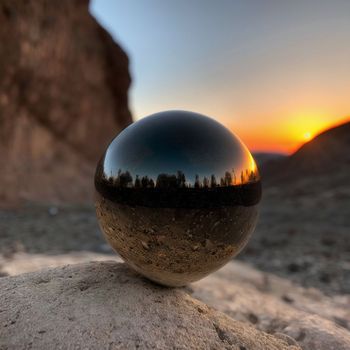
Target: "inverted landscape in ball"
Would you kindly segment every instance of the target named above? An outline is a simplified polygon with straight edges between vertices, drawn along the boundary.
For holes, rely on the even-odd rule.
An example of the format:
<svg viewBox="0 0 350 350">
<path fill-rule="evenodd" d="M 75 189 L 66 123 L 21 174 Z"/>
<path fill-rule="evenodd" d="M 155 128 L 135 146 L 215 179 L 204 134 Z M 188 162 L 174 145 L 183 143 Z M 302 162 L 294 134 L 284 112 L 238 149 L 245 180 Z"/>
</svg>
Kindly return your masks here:
<svg viewBox="0 0 350 350">
<path fill-rule="evenodd" d="M 107 240 L 129 266 L 153 281 L 170 286 L 181 286 L 200 279 L 223 266 L 245 246 L 256 224 L 261 191 L 260 177 L 254 159 L 241 140 L 223 126 L 214 120 L 199 114 L 183 111 L 165 111 L 142 119 L 123 130 L 110 144 L 98 164 L 95 176 L 96 200 L 96 212 L 102 230 Z"/>
</svg>

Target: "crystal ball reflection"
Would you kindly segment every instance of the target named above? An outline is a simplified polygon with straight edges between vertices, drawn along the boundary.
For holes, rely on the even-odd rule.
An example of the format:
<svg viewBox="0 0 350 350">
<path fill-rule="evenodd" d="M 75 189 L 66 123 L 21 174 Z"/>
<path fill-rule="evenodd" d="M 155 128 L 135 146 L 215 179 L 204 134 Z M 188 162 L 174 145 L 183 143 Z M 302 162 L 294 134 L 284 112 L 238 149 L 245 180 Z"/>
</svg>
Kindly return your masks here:
<svg viewBox="0 0 350 350">
<path fill-rule="evenodd" d="M 255 227 L 261 195 L 261 186 L 259 174 L 255 162 L 245 145 L 234 135 L 220 124 L 212 119 L 196 113 L 181 111 L 166 111 L 144 118 L 125 129 L 111 142 L 97 167 L 95 178 L 97 217 L 107 240 L 129 266 L 155 282 L 170 286 L 181 286 L 204 277 L 223 266 L 244 247 Z"/>
</svg>

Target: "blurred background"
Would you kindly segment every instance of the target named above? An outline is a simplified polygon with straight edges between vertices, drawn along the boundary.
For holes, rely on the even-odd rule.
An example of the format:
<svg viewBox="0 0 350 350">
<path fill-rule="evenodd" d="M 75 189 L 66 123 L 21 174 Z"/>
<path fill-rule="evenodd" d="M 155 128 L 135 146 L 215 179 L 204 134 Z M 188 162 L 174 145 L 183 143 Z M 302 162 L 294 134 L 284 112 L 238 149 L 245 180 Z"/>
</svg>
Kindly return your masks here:
<svg viewBox="0 0 350 350">
<path fill-rule="evenodd" d="M 145 0 L 136 1 L 88 0 L 39 1 L 1 0 L 0 5 L 0 247 L 0 275 L 17 274 L 48 266 L 115 257 L 98 229 L 93 204 L 93 176 L 98 159 L 112 138 L 132 122 L 155 112 L 168 109 L 187 109 L 213 117 L 237 134 L 248 146 L 257 160 L 263 180 L 264 194 L 258 227 L 251 241 L 238 258 L 257 269 L 288 279 L 297 285 L 317 290 L 333 298 L 350 295 L 350 115 L 350 2 L 345 0 L 326 1 L 316 0 L 285 2 L 274 0 L 175 1 Z M 346 319 L 336 319 L 337 324 L 350 328 Z"/>
</svg>

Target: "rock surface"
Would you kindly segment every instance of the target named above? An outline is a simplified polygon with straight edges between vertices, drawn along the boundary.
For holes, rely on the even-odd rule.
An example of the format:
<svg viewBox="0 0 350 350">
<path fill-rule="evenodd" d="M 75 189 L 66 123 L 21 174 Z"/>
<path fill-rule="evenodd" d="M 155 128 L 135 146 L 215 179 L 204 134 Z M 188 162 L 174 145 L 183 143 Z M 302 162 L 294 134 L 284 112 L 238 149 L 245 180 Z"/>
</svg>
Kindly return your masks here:
<svg viewBox="0 0 350 350">
<path fill-rule="evenodd" d="M 289 322 L 291 314 L 296 320 L 303 313 L 312 316 L 316 315 L 332 322 L 339 325 L 350 331 L 350 295 L 341 295 L 330 297 L 313 288 L 303 288 L 283 278 L 257 270 L 245 263 L 236 260 L 229 263 L 217 272 L 198 282 L 193 284 L 187 289 L 194 296 L 237 319 L 241 321 L 248 322 L 266 331 L 278 331 L 280 326 Z M 104 261 L 112 259 L 117 262 L 122 262 L 121 257 L 114 255 L 81 251 L 62 254 L 30 254 L 23 252 L 18 252 L 7 257 L 0 255 L 0 274 L 13 276 L 25 273 L 32 272 L 45 268 L 53 268 L 71 264 L 79 264 L 94 261 Z"/>
<path fill-rule="evenodd" d="M 282 338 L 291 337 L 297 340 L 303 349 L 309 350 L 348 349 L 350 345 L 350 295 L 341 295 L 330 297 L 313 288 L 303 288 L 298 286 L 286 279 L 254 269 L 247 264 L 237 261 L 233 261 L 220 270 L 204 279 L 185 288 L 186 292 L 196 299 L 205 303 L 224 313 L 235 320 L 249 324 L 258 329 Z M 80 251 L 63 254 L 30 254 L 22 252 L 14 254 L 8 257 L 0 257 L 0 276 L 13 275 L 33 271 L 46 267 L 57 267 L 66 264 L 86 263 L 95 260 L 101 261 L 112 258 L 121 262 L 119 256 Z"/>
<path fill-rule="evenodd" d="M 219 310 L 234 319 L 252 324 L 257 328 L 271 334 L 285 334 L 297 340 L 301 347 L 306 350 L 328 350 L 332 349 L 343 350 L 350 349 L 350 296 L 340 296 L 336 298 L 330 298 L 315 289 L 306 289 L 294 285 L 289 281 L 254 269 L 243 263 L 235 262 L 228 264 L 219 271 L 198 282 L 191 285 L 192 296 Z"/>
<path fill-rule="evenodd" d="M 284 349 L 295 350 L 300 348 L 292 338 L 282 334 L 275 336 L 267 334 L 241 322 L 233 320 L 227 316 L 209 307 L 188 295 L 185 290 L 164 288 L 151 283 L 133 273 L 122 264 L 111 262 L 97 262 L 86 264 L 68 266 L 0 279 L 0 349 L 25 349 L 29 348 L 42 349 L 133 349 L 137 348 L 148 349 L 230 349 L 241 350 L 246 349 L 273 350 Z"/>
<path fill-rule="evenodd" d="M 25 273 L 33 272 L 42 269 L 60 267 L 66 265 L 86 263 L 93 261 L 93 262 L 111 260 L 118 262 L 122 262 L 122 259 L 115 255 L 111 255 L 88 252 L 89 251 L 81 251 L 79 252 L 72 252 L 64 254 L 30 254 L 23 252 L 16 253 L 8 257 L 0 256 L 0 276 L 13 276 Z"/>
<path fill-rule="evenodd" d="M 0 201 L 9 203 L 24 200 L 59 202 L 80 202 L 92 197 L 92 177 L 97 162 L 109 140 L 132 121 L 127 103 L 127 93 L 130 82 L 127 56 L 105 30 L 101 28 L 88 12 L 88 0 L 76 1 L 46 1 L 2 0 L 0 6 L 0 38 L 1 42 L 0 61 L 0 178 L 2 185 L 0 191 Z"/>
</svg>

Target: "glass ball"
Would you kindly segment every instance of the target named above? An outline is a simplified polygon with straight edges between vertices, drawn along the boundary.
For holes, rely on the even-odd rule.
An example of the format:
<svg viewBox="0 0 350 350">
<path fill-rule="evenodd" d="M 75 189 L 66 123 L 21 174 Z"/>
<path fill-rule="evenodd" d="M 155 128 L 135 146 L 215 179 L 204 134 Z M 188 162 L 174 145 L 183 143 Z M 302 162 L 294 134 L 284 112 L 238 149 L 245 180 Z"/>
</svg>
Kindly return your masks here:
<svg viewBox="0 0 350 350">
<path fill-rule="evenodd" d="M 245 246 L 256 225 L 258 213 L 258 204 L 261 198 L 261 181 L 256 164 L 248 149 L 240 139 L 219 123 L 208 117 L 195 113 L 184 111 L 166 111 L 151 115 L 134 123 L 122 131 L 110 144 L 98 164 L 95 176 L 96 199 L 95 204 L 100 226 L 108 242 L 131 268 L 155 282 L 169 286 L 182 286 L 202 278 L 226 264 Z"/>
</svg>

